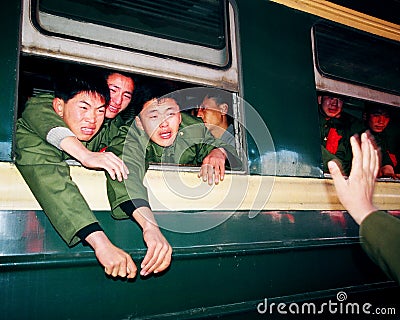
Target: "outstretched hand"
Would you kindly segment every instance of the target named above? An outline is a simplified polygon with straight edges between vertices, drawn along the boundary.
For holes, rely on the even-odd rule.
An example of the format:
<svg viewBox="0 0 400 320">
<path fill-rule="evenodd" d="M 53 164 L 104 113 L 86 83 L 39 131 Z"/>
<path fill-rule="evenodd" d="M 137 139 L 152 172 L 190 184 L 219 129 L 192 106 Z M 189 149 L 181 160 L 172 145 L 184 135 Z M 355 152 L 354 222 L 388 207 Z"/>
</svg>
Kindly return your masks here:
<svg viewBox="0 0 400 320">
<path fill-rule="evenodd" d="M 120 182 L 124 179 L 128 178 L 129 171 L 127 167 L 123 161 L 118 157 L 114 154 L 110 152 L 93 152 L 89 150 L 74 136 L 68 136 L 63 139 L 60 144 L 61 149 L 73 157 L 77 160 L 84 166 L 88 168 L 95 169 L 105 169 L 113 180 L 117 178 Z"/>
<path fill-rule="evenodd" d="M 129 171 L 127 167 L 123 161 L 112 152 L 94 152 L 88 151 L 87 155 L 80 161 L 85 167 L 95 169 L 105 169 L 113 180 L 117 178 L 120 182 L 128 178 Z"/>
<path fill-rule="evenodd" d="M 154 272 L 155 274 L 163 271 L 169 266 L 171 262 L 172 248 L 163 235 L 157 226 L 153 226 L 143 230 L 143 238 L 148 248 L 147 252 L 141 264 L 141 270 L 140 274 L 143 276 L 146 276 Z"/>
<path fill-rule="evenodd" d="M 377 210 L 373 203 L 373 196 L 376 178 L 379 170 L 379 151 L 375 146 L 372 136 L 368 133 L 362 133 L 360 142 L 359 137 L 353 136 L 350 139 L 353 154 L 352 167 L 349 177 L 345 179 L 340 170 L 338 164 L 334 161 L 328 161 L 328 167 L 331 175 L 340 201 L 353 218 L 359 224 L 371 213 Z"/>
<path fill-rule="evenodd" d="M 227 157 L 225 150 L 221 148 L 217 148 L 212 150 L 203 160 L 203 162 L 199 172 L 198 177 L 203 179 L 204 183 L 208 181 L 209 186 L 213 184 L 213 183 L 218 184 L 219 182 L 224 180 L 225 170 L 225 162 Z"/>
<path fill-rule="evenodd" d="M 152 273 L 158 273 L 167 269 L 171 262 L 172 256 L 172 248 L 161 232 L 150 208 L 146 207 L 139 207 L 134 211 L 132 216 L 142 228 L 143 234 L 143 239 L 147 247 L 147 252 L 141 264 L 141 275 L 146 276 Z"/>
</svg>

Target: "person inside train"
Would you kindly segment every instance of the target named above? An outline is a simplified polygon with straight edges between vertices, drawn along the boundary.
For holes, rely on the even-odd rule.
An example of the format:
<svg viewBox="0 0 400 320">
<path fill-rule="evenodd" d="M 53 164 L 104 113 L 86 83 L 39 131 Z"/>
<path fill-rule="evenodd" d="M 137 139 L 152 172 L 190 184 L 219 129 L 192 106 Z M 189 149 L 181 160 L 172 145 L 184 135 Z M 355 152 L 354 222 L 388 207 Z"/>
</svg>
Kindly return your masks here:
<svg viewBox="0 0 400 320">
<path fill-rule="evenodd" d="M 360 133 L 363 127 L 362 122 L 354 116 L 348 113 L 343 111 L 344 102 L 342 97 L 334 94 L 320 93 L 317 96 L 319 108 L 320 134 L 323 166 L 323 171 L 328 173 L 328 169 L 327 165 L 328 161 L 335 159 L 340 163 L 343 173 L 347 175 L 350 171 L 352 154 L 349 139 L 354 133 Z"/>
<path fill-rule="evenodd" d="M 103 144 L 108 144 L 112 130 L 107 126 L 102 126 L 110 99 L 110 89 L 103 77 L 92 74 L 86 77 L 81 74 L 68 73 L 55 82 L 55 94 L 42 94 L 29 99 L 21 118 L 17 120 L 16 141 L 16 165 L 24 179 L 56 230 L 70 247 L 81 241 L 92 247 L 99 262 L 104 268 L 106 273 L 111 276 L 132 278 L 136 276 L 137 268 L 130 255 L 111 243 L 75 183 L 71 180 L 69 165 L 64 161 L 78 154 L 91 152 L 84 162 L 80 159 L 86 167 L 106 170 L 111 178 L 121 181 L 128 176 L 128 169 L 118 157 L 109 152 L 96 153 Z M 141 227 L 143 232 L 143 238 L 148 247 L 146 255 L 141 264 L 141 275 L 160 272 L 166 269 L 171 261 L 172 248 L 160 231 L 152 215 L 147 215 L 145 220 L 142 215 L 134 214 L 132 216 Z M 38 113 L 44 117 L 32 118 L 32 113 Z M 53 111 L 53 117 L 49 115 Z"/>
<path fill-rule="evenodd" d="M 235 138 L 234 133 L 233 118 L 229 115 L 229 110 L 231 103 L 232 98 L 231 98 L 230 94 L 221 90 L 216 91 L 214 90 L 205 96 L 197 111 L 197 117 L 200 117 L 214 137 L 220 139 L 233 146 L 235 146 Z"/>
<path fill-rule="evenodd" d="M 91 151 L 85 148 L 82 144 L 67 127 L 64 121 L 56 114 L 51 106 L 44 104 L 36 106 L 36 109 L 30 108 L 24 111 L 24 118 L 31 123 L 41 124 L 41 129 L 48 142 L 59 148 L 61 142 L 63 150 L 80 162 L 84 166 L 92 166 L 96 160 L 99 168 L 106 169 L 110 169 L 104 156 Z M 108 132 L 108 140 L 104 140 L 98 151 L 105 151 L 110 141 L 118 132 L 120 126 L 129 122 L 129 117 L 123 117 L 131 103 L 135 86 L 135 82 L 132 76 L 118 71 L 110 71 L 96 75 L 105 78 L 110 91 L 110 101 L 106 109 L 105 115 L 105 119 L 103 124 L 104 130 Z M 81 70 L 76 71 L 72 66 L 65 71 L 76 73 L 83 72 L 89 72 Z M 121 172 L 117 170 L 117 174 Z"/>
<path fill-rule="evenodd" d="M 389 137 L 387 131 L 387 127 L 391 119 L 391 110 L 387 106 L 372 102 L 366 102 L 365 107 L 365 120 L 367 128 L 368 128 L 373 136 L 376 143 L 381 151 L 381 164 L 379 172 L 377 177 L 390 177 L 396 179 L 398 178 L 394 171 L 394 168 L 397 164 L 397 160 L 395 154 L 389 150 Z"/>
<path fill-rule="evenodd" d="M 400 219 L 393 216 L 386 212 L 378 210 L 373 203 L 373 195 L 375 186 L 376 178 L 380 169 L 380 159 L 379 150 L 376 145 L 372 135 L 368 131 L 361 134 L 361 139 L 357 136 L 352 136 L 350 140 L 353 156 L 351 172 L 347 180 L 342 174 L 338 165 L 334 160 L 327 163 L 330 171 L 339 200 L 360 227 L 359 233 L 362 247 L 376 264 L 391 278 L 395 280 L 400 284 L 400 253 L 398 249 L 400 246 Z"/>
<path fill-rule="evenodd" d="M 144 176 L 150 163 L 190 165 L 200 165 L 199 178 L 211 185 L 224 180 L 226 163 L 232 168 L 241 168 L 241 162 L 234 147 L 212 136 L 201 120 L 188 114 L 181 112 L 177 102 L 178 98 L 172 94 L 165 96 L 166 92 L 165 88 L 150 84 L 140 88 L 140 92 L 137 96 L 139 100 L 137 115 L 133 124 L 130 128 L 124 127 L 129 132 L 123 133 L 111 143 L 108 150 L 124 158 L 130 173 L 128 179 L 124 183 L 108 178 L 107 185 L 110 204 L 115 215 L 130 215 L 134 212 L 141 211 L 145 214 L 151 212 L 147 190 L 143 183 Z"/>
</svg>

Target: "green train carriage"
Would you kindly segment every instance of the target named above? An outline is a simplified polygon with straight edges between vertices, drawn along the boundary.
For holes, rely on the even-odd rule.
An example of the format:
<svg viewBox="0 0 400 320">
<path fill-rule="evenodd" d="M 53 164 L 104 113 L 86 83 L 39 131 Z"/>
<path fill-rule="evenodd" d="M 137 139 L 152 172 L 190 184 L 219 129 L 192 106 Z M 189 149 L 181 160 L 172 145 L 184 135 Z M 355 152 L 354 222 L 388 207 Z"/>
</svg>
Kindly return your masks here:
<svg viewBox="0 0 400 320">
<path fill-rule="evenodd" d="M 3 85 L 0 139 L 1 208 L 0 213 L 0 314 L 9 319 L 89 319 L 93 318 L 108 319 L 266 318 L 280 315 L 276 312 L 270 315 L 262 314 L 256 308 L 267 299 L 271 303 L 289 303 L 337 301 L 337 292 L 346 292 L 348 301 L 368 302 L 376 306 L 397 307 L 398 286 L 384 275 L 361 250 L 357 226 L 343 209 L 336 197 L 331 179 L 322 170 L 316 92 L 331 92 L 345 97 L 347 110 L 361 118 L 364 101 L 372 101 L 387 104 L 395 111 L 400 105 L 399 71 L 400 31 L 397 1 L 386 1 L 386 11 L 369 2 L 361 7 L 359 2 L 222 0 L 165 2 L 161 1 L 67 1 L 25 0 L 3 5 L 2 17 L 3 63 L 0 72 Z M 171 168 L 167 171 L 153 165 L 145 177 L 151 191 L 151 203 L 164 234 L 174 249 L 172 265 L 164 274 L 147 278 L 138 277 L 132 282 L 108 278 L 99 265 L 91 249 L 80 244 L 70 249 L 60 238 L 35 200 L 13 163 L 15 122 L 29 96 L 51 90 L 51 74 L 71 65 L 88 70 L 121 70 L 141 79 L 171 84 L 178 89 L 209 87 L 223 89 L 231 93 L 236 124 L 236 148 L 243 157 L 245 169 L 228 174 L 225 181 L 199 198 L 186 197 L 171 191 L 168 184 L 183 181 L 189 185 L 199 185 L 195 168 Z M 130 221 L 116 221 L 110 217 L 103 173 L 71 165 L 72 175 L 107 234 L 115 244 L 130 253 L 138 264 L 146 252 L 140 229 Z M 383 179 L 377 184 L 376 205 L 396 215 L 400 209 L 398 181 Z M 399 133 L 393 124 L 393 145 Z M 265 146 L 264 133 L 273 146 Z"/>
</svg>

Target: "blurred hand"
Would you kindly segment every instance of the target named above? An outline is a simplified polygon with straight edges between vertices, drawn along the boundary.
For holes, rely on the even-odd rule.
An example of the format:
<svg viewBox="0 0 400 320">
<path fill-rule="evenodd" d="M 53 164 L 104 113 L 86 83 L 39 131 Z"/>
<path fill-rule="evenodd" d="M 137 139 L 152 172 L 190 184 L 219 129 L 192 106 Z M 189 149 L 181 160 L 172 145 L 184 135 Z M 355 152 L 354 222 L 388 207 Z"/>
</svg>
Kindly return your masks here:
<svg viewBox="0 0 400 320">
<path fill-rule="evenodd" d="M 339 199 L 345 208 L 355 220 L 359 224 L 371 213 L 377 210 L 373 203 L 373 195 L 376 179 L 379 169 L 379 152 L 374 143 L 372 136 L 368 133 L 362 133 L 360 142 L 356 136 L 351 136 L 350 141 L 353 153 L 352 168 L 350 174 L 347 180 L 343 176 L 336 162 L 332 161 L 328 162 L 328 167 L 334 183 Z"/>
</svg>

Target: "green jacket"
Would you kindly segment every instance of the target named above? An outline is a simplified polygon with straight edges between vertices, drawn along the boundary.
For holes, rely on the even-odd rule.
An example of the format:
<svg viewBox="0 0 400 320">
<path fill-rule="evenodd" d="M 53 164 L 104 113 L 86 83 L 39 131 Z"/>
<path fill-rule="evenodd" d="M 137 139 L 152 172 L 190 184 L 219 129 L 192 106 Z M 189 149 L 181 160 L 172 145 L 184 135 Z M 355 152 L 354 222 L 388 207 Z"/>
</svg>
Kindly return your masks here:
<svg viewBox="0 0 400 320">
<path fill-rule="evenodd" d="M 340 161 L 344 174 L 348 175 L 351 168 L 352 154 L 350 142 L 350 137 L 356 133 L 360 133 L 364 131 L 364 127 L 361 121 L 349 114 L 344 112 L 342 113 L 340 118 L 329 118 L 324 115 L 320 109 L 319 115 L 320 127 L 321 146 L 323 167 L 323 172 L 329 172 L 327 165 L 328 161 L 335 159 Z M 338 137 L 338 144 L 337 149 L 334 153 L 327 151 L 327 138 L 331 128 L 336 130 Z"/>
<path fill-rule="evenodd" d="M 400 284 L 400 254 L 399 250 L 400 246 L 400 219 L 393 216 L 383 211 L 378 211 L 367 216 L 361 224 L 360 229 L 361 244 L 363 248 L 375 263 L 379 265 L 382 270 L 390 277 L 395 280 Z"/>
<path fill-rule="evenodd" d="M 147 190 L 143 183 L 144 176 L 148 168 L 151 163 L 164 164 L 183 164 L 187 165 L 200 166 L 204 158 L 215 148 L 223 148 L 227 151 L 229 166 L 235 169 L 241 169 L 241 162 L 234 147 L 225 143 L 221 140 L 215 139 L 205 126 L 201 120 L 188 115 L 182 112 L 182 121 L 176 138 L 174 142 L 171 146 L 164 148 L 149 140 L 148 135 L 133 123 L 131 127 L 125 127 L 120 131 L 121 135 L 112 142 L 108 150 L 113 152 L 117 155 L 122 157 L 130 172 L 128 179 L 121 183 L 113 180 L 107 175 L 107 191 L 114 218 L 120 218 L 126 215 L 120 207 L 121 203 L 132 200 L 135 208 L 148 204 L 148 197 Z"/>
<path fill-rule="evenodd" d="M 370 132 L 373 136 L 376 144 L 379 148 L 381 152 L 381 167 L 388 165 L 392 166 L 394 169 L 394 165 L 390 157 L 389 152 L 389 138 L 387 133 L 386 130 L 382 132 L 378 133 L 374 132 L 371 129 Z"/>
<path fill-rule="evenodd" d="M 45 94 L 30 99 L 27 103 L 21 118 L 17 120 L 16 139 L 16 165 L 37 200 L 57 231 L 68 245 L 72 246 L 80 240 L 76 235 L 79 230 L 93 223 L 98 222 L 76 185 L 71 179 L 69 165 L 64 161 L 70 158 L 66 153 L 47 142 L 46 138 L 50 130 L 56 127 L 66 127 L 65 123 L 54 111 L 52 107 L 53 95 Z M 91 141 L 83 143 L 89 150 L 96 151 L 107 145 L 117 135 L 118 129 L 117 121 L 108 121 Z"/>
</svg>

